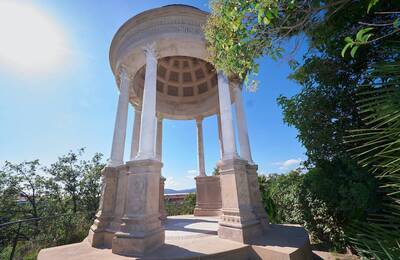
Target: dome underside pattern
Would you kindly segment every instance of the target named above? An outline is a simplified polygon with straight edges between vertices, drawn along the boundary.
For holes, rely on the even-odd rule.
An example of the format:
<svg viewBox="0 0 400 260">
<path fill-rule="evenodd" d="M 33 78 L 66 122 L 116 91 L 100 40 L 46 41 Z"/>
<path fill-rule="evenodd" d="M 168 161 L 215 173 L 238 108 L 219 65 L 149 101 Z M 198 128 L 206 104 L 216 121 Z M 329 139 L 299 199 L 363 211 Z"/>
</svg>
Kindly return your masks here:
<svg viewBox="0 0 400 260">
<path fill-rule="evenodd" d="M 207 96 L 207 95 L 215 92 L 217 88 L 217 76 L 214 67 L 209 63 L 196 58 L 180 56 L 176 56 L 172 57 L 165 57 L 158 60 L 157 77 L 157 92 L 162 95 L 170 98 L 189 99 L 196 97 Z M 137 72 L 139 88 L 143 89 L 145 76 L 145 65 Z"/>
</svg>

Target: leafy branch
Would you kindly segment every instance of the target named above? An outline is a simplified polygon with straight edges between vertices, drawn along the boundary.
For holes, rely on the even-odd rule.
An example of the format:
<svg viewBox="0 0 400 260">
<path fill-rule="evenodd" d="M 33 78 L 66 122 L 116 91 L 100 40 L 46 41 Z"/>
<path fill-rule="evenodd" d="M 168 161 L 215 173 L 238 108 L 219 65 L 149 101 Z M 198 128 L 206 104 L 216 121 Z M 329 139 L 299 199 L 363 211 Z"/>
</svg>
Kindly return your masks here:
<svg viewBox="0 0 400 260">
<path fill-rule="evenodd" d="M 347 36 L 344 40 L 346 43 L 342 50 L 341 55 L 344 58 L 348 50 L 350 50 L 350 55 L 354 58 L 359 47 L 365 45 L 369 45 L 400 32 L 400 12 L 392 11 L 387 11 L 385 12 L 375 12 L 374 15 L 385 15 L 389 16 L 390 21 L 383 23 L 374 23 L 358 22 L 358 24 L 368 26 L 368 27 L 360 29 L 357 33 L 354 39 L 351 37 Z M 367 13 L 379 3 L 379 0 L 371 0 L 368 5 Z M 375 29 L 382 31 L 385 29 L 385 31 L 381 33 L 381 35 L 373 39 L 370 39 L 374 34 L 370 32 Z"/>
</svg>

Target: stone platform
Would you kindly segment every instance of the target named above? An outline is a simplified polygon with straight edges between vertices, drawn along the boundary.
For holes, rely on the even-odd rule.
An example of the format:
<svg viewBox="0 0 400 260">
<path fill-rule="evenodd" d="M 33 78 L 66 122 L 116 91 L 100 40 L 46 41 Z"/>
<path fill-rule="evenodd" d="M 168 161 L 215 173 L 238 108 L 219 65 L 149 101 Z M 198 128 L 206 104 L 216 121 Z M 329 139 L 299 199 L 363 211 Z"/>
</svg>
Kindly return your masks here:
<svg viewBox="0 0 400 260">
<path fill-rule="evenodd" d="M 73 244 L 50 248 L 41 250 L 38 256 L 39 260 L 62 260 L 66 259 L 77 260 L 93 260 L 108 259 L 112 260 L 137 259 L 231 259 L 229 260 L 240 259 L 312 259 L 312 255 L 308 235 L 302 227 L 291 225 L 270 225 L 270 229 L 261 237 L 249 244 L 244 244 L 228 240 L 222 239 L 217 236 L 218 223 L 218 217 L 195 217 L 191 215 L 168 217 L 165 226 L 165 244 L 160 248 L 144 257 L 138 258 L 127 257 L 113 254 L 110 249 L 99 249 L 91 247 L 86 239 L 80 243 Z"/>
</svg>

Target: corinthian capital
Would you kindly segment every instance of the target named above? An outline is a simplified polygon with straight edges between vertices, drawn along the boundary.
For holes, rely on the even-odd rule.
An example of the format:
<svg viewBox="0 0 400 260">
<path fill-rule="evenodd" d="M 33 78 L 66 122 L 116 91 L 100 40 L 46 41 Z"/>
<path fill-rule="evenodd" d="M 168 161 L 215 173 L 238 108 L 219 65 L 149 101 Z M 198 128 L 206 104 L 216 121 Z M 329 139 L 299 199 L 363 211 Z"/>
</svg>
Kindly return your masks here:
<svg viewBox="0 0 400 260">
<path fill-rule="evenodd" d="M 118 76 L 119 80 L 124 79 L 131 80 L 133 79 L 133 75 L 129 72 L 129 68 L 126 65 L 122 64 L 118 67 Z"/>
<path fill-rule="evenodd" d="M 197 125 L 201 125 L 203 120 L 203 116 L 197 116 L 195 117 L 196 123 Z"/>
<path fill-rule="evenodd" d="M 242 90 L 243 83 L 239 78 L 233 77 L 231 78 L 229 78 L 229 85 L 232 90 L 236 90 L 237 89 Z"/>
<path fill-rule="evenodd" d="M 157 55 L 158 55 L 156 47 L 156 43 L 154 41 L 153 43 L 145 45 L 143 48 L 144 52 L 146 56 L 146 58 L 150 58 L 157 59 Z"/>
</svg>

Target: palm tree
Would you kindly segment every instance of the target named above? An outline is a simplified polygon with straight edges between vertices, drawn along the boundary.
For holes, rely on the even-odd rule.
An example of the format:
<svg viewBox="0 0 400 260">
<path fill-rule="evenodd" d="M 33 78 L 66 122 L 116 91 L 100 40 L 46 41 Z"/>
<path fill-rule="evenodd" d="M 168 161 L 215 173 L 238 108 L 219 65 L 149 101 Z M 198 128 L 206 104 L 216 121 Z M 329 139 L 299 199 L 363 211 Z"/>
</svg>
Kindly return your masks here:
<svg viewBox="0 0 400 260">
<path fill-rule="evenodd" d="M 380 212 L 368 215 L 367 222 L 354 224 L 349 237 L 351 243 L 360 256 L 370 259 L 400 259 L 400 61 L 396 60 L 391 62 L 376 65 L 370 72 L 372 85 L 368 86 L 368 90 L 360 93 L 359 107 L 368 128 L 351 131 L 346 139 L 348 143 L 356 144 L 357 146 L 350 150 L 361 165 L 368 168 L 373 175 L 379 180 L 384 196 Z"/>
</svg>

